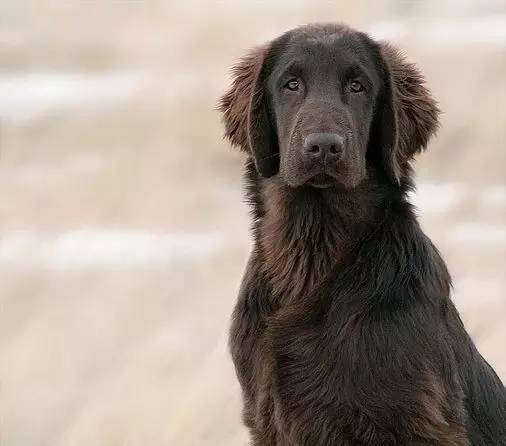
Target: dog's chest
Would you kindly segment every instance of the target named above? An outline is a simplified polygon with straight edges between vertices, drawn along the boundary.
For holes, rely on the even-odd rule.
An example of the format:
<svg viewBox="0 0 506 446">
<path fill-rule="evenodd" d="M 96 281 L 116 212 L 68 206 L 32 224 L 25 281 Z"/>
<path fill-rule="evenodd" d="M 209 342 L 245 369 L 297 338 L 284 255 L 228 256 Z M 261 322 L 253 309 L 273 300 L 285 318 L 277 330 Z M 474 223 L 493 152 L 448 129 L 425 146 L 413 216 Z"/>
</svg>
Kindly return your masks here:
<svg viewBox="0 0 506 446">
<path fill-rule="evenodd" d="M 264 203 L 262 217 L 256 222 L 259 259 L 259 269 L 271 287 L 273 300 L 281 306 L 300 303 L 322 283 L 333 269 L 346 262 L 352 248 L 352 241 L 365 229 L 361 217 L 353 218 L 351 222 L 347 209 L 348 203 L 336 203 L 310 191 L 301 192 L 293 197 L 276 181 L 268 181 L 263 185 Z"/>
<path fill-rule="evenodd" d="M 275 231 L 269 226 L 278 223 L 266 220 L 263 227 L 264 235 L 261 240 L 261 247 L 263 256 L 260 268 L 272 291 L 272 299 L 275 305 L 287 306 L 299 304 L 310 297 L 309 295 L 317 286 L 323 282 L 333 267 L 343 259 L 346 250 L 345 243 L 334 233 L 328 229 L 320 228 L 320 232 L 315 235 L 298 235 L 298 231 L 288 228 L 281 231 Z"/>
</svg>

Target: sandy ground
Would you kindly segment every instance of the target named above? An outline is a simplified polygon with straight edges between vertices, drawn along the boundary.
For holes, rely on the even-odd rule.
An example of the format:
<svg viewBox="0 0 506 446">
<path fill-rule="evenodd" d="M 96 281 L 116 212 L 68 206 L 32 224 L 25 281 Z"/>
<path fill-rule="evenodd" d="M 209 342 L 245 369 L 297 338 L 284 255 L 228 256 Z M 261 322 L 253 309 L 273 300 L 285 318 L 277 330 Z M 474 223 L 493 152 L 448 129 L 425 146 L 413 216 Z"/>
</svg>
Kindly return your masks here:
<svg viewBox="0 0 506 446">
<path fill-rule="evenodd" d="M 247 436 L 240 423 L 240 392 L 226 348 L 229 319 L 250 245 L 247 208 L 242 200 L 240 175 L 243 158 L 224 142 L 215 102 L 229 81 L 228 68 L 247 49 L 295 25 L 315 21 L 346 21 L 381 38 L 393 39 L 421 66 L 444 111 L 441 132 L 418 162 L 419 190 L 413 200 L 417 203 L 424 228 L 441 250 L 455 279 L 454 299 L 481 352 L 506 381 L 506 187 L 505 183 L 506 19 L 502 2 L 459 2 L 459 16 L 454 16 L 454 2 L 356 2 L 354 6 L 321 2 L 174 2 L 29 2 L 3 2 L 0 35 L 0 310 L 0 442 L 1 446 L 158 445 L 246 445 Z"/>
</svg>

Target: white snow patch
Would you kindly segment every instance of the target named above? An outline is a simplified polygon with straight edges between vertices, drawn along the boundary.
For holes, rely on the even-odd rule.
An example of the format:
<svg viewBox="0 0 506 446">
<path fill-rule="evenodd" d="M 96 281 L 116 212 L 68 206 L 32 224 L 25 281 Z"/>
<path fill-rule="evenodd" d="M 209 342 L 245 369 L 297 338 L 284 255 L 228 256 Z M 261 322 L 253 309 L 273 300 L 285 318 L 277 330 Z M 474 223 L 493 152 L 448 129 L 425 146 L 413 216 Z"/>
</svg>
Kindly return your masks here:
<svg viewBox="0 0 506 446">
<path fill-rule="evenodd" d="M 410 20 L 397 20 L 378 22 L 369 28 L 369 35 L 376 39 L 384 39 L 398 41 L 411 37 L 433 46 L 449 46 L 456 45 L 461 46 L 474 43 L 506 45 L 506 15 L 494 15 L 492 16 L 437 18 Z"/>
<path fill-rule="evenodd" d="M 478 222 L 467 222 L 465 223 L 461 223 L 456 225 L 450 236 L 451 241 L 458 243 L 472 243 L 485 244 L 506 245 L 506 226 L 502 225 L 496 225 Z"/>
<path fill-rule="evenodd" d="M 214 254 L 223 244 L 222 234 L 155 233 L 140 231 L 96 229 L 83 229 L 63 233 L 52 237 L 26 231 L 16 231 L 4 234 L 0 238 L 0 263 L 42 266 L 57 270 L 78 269 L 110 269 L 140 267 L 149 267 L 169 264 L 175 260 Z"/>
<path fill-rule="evenodd" d="M 482 197 L 482 205 L 486 207 L 504 209 L 506 206 L 506 186 L 495 185 L 497 186 L 490 186 L 486 188 L 483 192 Z"/>
<path fill-rule="evenodd" d="M 448 183 L 435 183 L 423 182 L 418 184 L 415 192 L 410 194 L 410 201 L 423 213 L 438 213 L 447 212 L 459 203 L 464 196 L 464 190 L 462 186 L 458 184 Z"/>
<path fill-rule="evenodd" d="M 85 105 L 112 103 L 131 97 L 141 88 L 145 80 L 145 76 L 138 73 L 124 73 L 123 72 L 99 74 L 61 73 L 30 73 L 22 74 L 4 73 L 0 74 L 0 118 L 16 121 L 28 121 L 55 111 Z"/>
</svg>

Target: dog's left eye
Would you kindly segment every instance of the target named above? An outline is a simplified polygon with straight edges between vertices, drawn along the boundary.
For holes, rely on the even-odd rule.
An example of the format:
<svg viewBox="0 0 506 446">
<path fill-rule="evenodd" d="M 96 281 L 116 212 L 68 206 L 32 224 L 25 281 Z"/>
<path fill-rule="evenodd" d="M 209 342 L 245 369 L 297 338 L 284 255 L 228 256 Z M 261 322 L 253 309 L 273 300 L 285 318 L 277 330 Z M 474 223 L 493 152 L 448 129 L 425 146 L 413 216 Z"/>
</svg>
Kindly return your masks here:
<svg viewBox="0 0 506 446">
<path fill-rule="evenodd" d="M 364 88 L 362 84 L 358 81 L 355 80 L 350 83 L 350 88 L 351 92 L 356 93 L 358 93 L 364 90 Z"/>
<path fill-rule="evenodd" d="M 291 79 L 283 86 L 287 89 L 291 91 L 297 91 L 299 88 L 299 83 L 297 79 Z"/>
</svg>

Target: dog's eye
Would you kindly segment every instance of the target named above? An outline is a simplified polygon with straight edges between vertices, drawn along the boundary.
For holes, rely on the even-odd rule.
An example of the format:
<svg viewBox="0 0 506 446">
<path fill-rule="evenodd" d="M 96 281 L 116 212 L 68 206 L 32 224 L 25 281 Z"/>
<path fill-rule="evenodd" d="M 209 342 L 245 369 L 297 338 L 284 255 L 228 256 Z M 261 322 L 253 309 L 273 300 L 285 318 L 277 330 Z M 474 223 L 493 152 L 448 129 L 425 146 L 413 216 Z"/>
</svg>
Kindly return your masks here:
<svg viewBox="0 0 506 446">
<path fill-rule="evenodd" d="M 358 81 L 355 80 L 350 83 L 350 88 L 351 92 L 356 93 L 358 93 L 364 90 L 364 88 L 362 84 Z"/>
<path fill-rule="evenodd" d="M 297 91 L 299 88 L 299 83 L 297 79 L 290 79 L 285 85 L 284 87 L 289 90 L 292 91 Z"/>
</svg>

